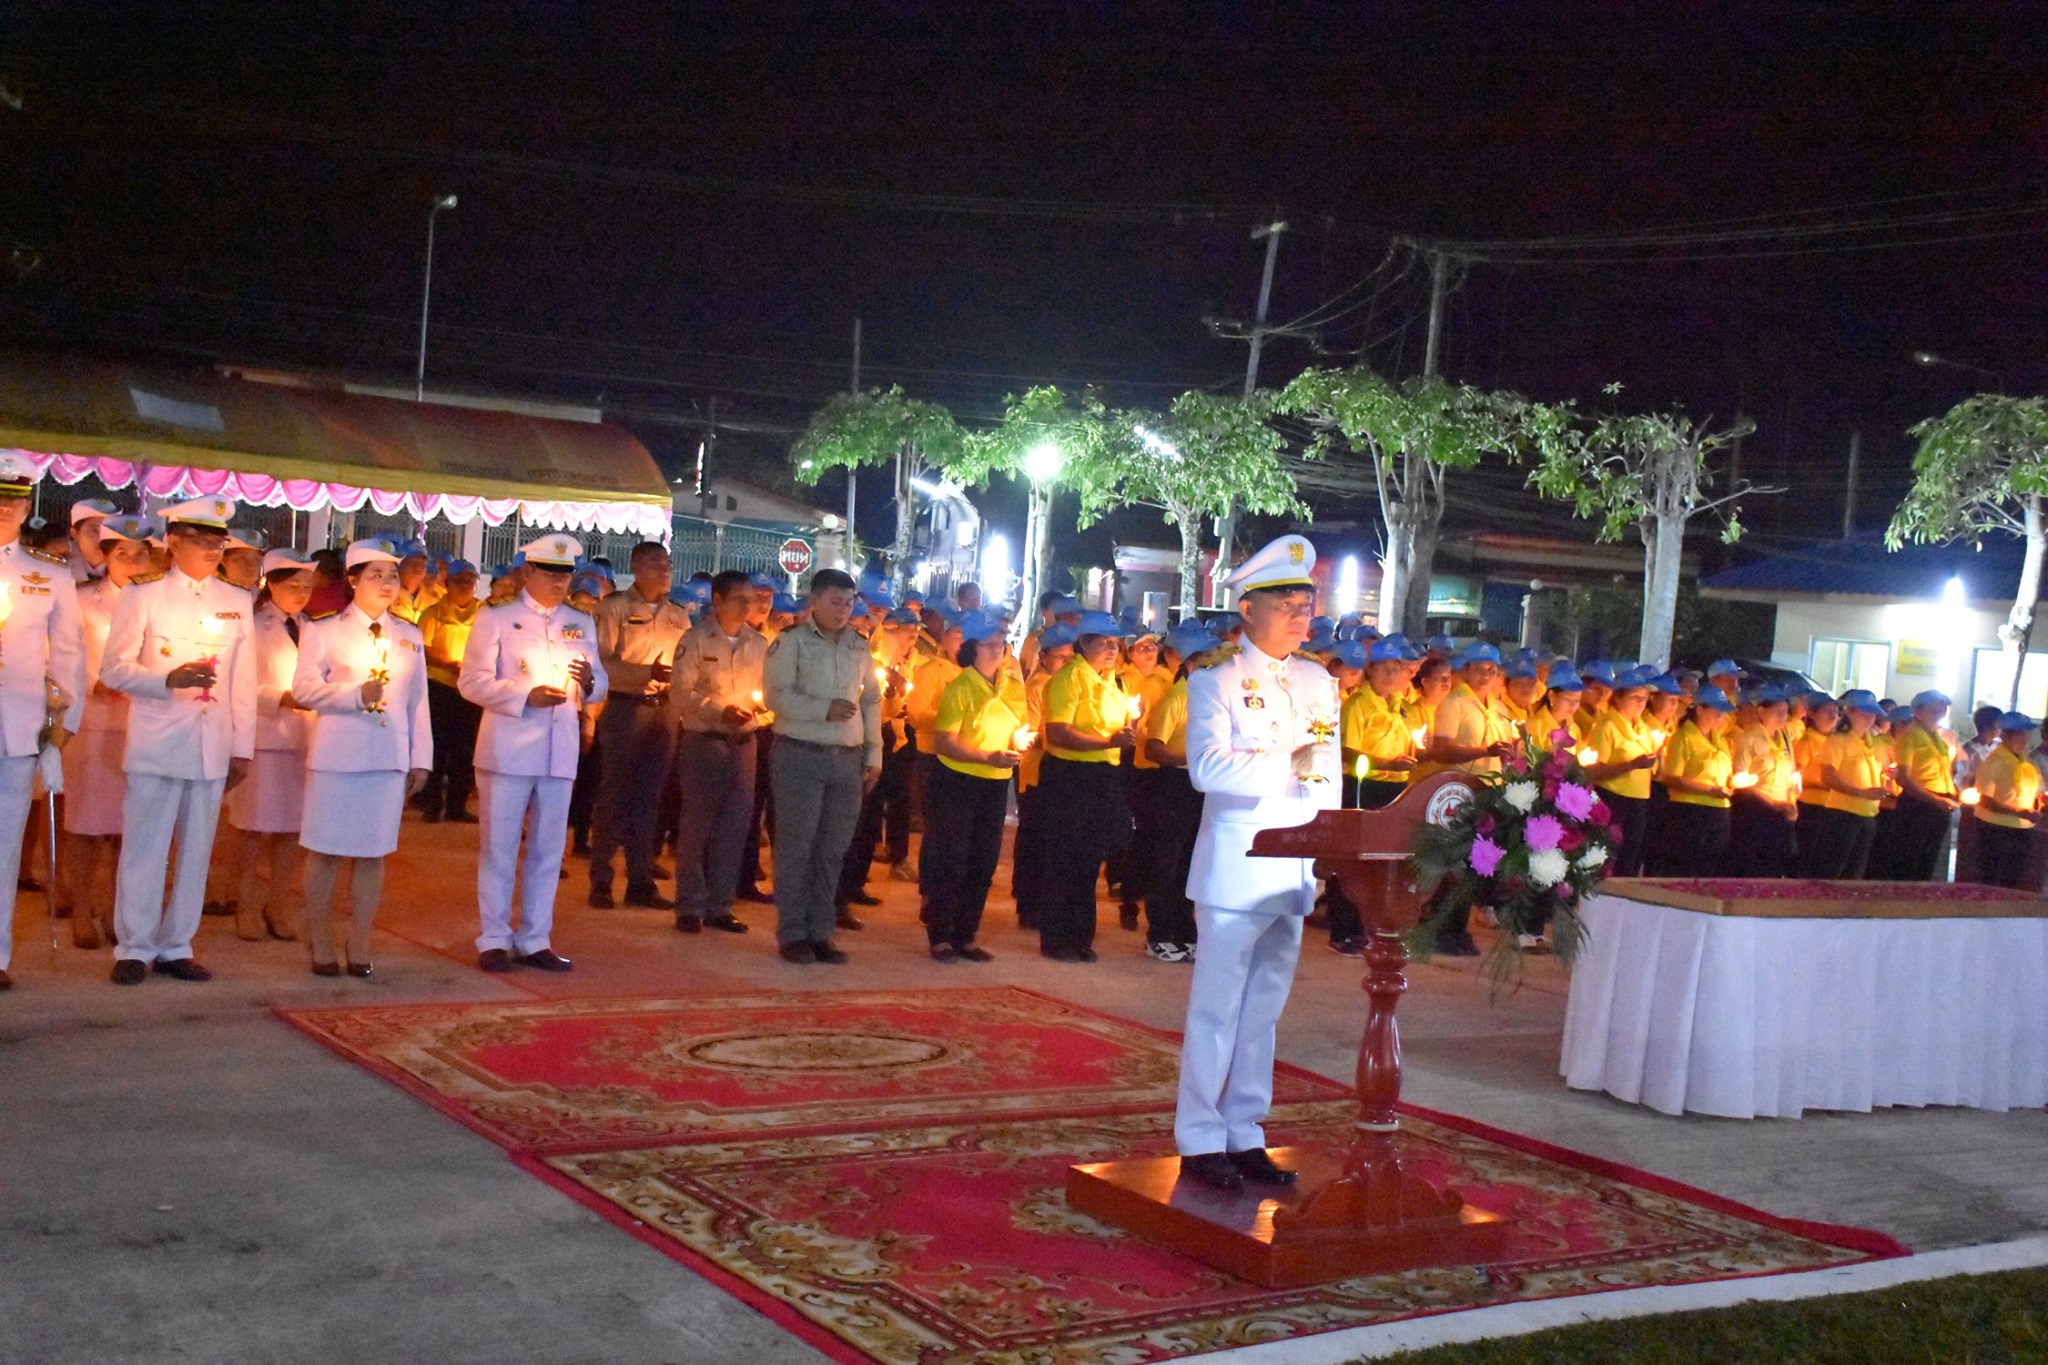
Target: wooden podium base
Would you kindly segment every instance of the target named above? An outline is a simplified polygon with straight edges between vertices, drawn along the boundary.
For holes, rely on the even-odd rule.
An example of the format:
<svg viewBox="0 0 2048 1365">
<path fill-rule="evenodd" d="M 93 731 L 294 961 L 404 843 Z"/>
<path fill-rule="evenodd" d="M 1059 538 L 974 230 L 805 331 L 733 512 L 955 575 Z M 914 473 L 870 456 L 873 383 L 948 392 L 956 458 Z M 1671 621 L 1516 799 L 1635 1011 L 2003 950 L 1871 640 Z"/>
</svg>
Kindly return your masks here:
<svg viewBox="0 0 2048 1365">
<path fill-rule="evenodd" d="M 1279 1147 L 1269 1153 L 1283 1167 L 1300 1171 L 1299 1183 L 1285 1187 L 1247 1185 L 1235 1192 L 1220 1191 L 1180 1175 L 1178 1156 L 1070 1166 L 1065 1194 L 1071 1208 L 1251 1282 L 1272 1288 L 1319 1284 L 1357 1276 L 1439 1266 L 1494 1263 L 1503 1258 L 1510 1226 L 1505 1218 L 1439 1192 L 1391 1161 L 1364 1177 L 1347 1177 L 1344 1157 Z"/>
</svg>

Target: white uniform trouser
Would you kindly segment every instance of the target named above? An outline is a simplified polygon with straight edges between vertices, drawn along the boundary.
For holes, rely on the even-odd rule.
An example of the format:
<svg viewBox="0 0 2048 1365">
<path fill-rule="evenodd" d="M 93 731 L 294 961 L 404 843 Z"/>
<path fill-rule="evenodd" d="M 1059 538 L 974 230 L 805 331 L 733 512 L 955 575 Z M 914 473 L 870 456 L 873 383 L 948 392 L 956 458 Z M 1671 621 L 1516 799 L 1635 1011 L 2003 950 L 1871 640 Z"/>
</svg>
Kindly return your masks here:
<svg viewBox="0 0 2048 1365">
<path fill-rule="evenodd" d="M 191 941 L 200 926 L 209 864 L 226 779 L 182 779 L 143 773 L 128 773 L 124 805 L 123 831 L 115 896 L 116 960 L 168 961 L 193 957 Z M 179 849 L 169 904 L 163 897 L 164 874 L 174 837 Z"/>
<path fill-rule="evenodd" d="M 1265 1147 L 1262 1123 L 1271 1105 L 1276 1027 L 1291 988 L 1303 932 L 1303 916 L 1289 913 L 1226 910 L 1198 904 L 1195 909 L 1198 942 L 1182 1051 L 1175 1124 L 1176 1149 L 1184 1156 Z M 1301 898 L 1292 891 L 1271 903 L 1292 908 Z"/>
<path fill-rule="evenodd" d="M 0 757 L 0 888 L 5 888 L 6 914 L 0 916 L 0 972 L 10 969 L 13 935 L 13 907 L 25 830 L 33 798 L 34 777 L 37 759 L 32 755 L 20 757 Z"/>
<path fill-rule="evenodd" d="M 520 956 L 549 948 L 555 896 L 558 890 L 573 779 L 476 772 L 482 845 L 478 881 L 481 932 L 475 943 L 479 952 L 502 948 Z M 515 933 L 510 920 L 516 873 L 523 878 L 519 927 Z M 527 834 L 523 861 L 519 853 L 523 830 Z"/>
</svg>

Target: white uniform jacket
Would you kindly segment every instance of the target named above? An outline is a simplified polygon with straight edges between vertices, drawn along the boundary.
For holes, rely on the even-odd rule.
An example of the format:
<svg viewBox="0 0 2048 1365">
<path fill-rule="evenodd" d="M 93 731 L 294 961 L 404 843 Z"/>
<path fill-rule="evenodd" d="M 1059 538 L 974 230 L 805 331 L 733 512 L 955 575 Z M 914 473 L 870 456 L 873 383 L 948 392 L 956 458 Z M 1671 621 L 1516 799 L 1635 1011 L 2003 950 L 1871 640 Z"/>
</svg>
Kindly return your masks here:
<svg viewBox="0 0 2048 1365">
<path fill-rule="evenodd" d="M 1195 903 L 1221 909 L 1248 910 L 1291 894 L 1287 913 L 1308 915 L 1314 902 L 1313 860 L 1247 856 L 1254 836 L 1259 830 L 1299 825 L 1340 804 L 1339 698 L 1335 680 L 1320 664 L 1303 658 L 1272 659 L 1247 643 L 1236 653 L 1188 676 L 1186 750 L 1191 783 L 1206 796 L 1185 894 Z M 1292 751 L 1313 741 L 1328 746 L 1317 767 L 1328 781 L 1303 783 L 1293 775 Z M 1318 740 L 1311 727 L 1327 735 Z"/>
<path fill-rule="evenodd" d="M 76 588 L 63 561 L 29 551 L 17 542 L 0 547 L 0 584 L 4 584 L 8 613 L 0 629 L 0 746 L 9 757 L 34 757 L 49 708 L 45 677 L 55 681 L 65 697 L 63 728 L 75 732 L 81 724 L 85 687 L 84 645 Z"/>
<path fill-rule="evenodd" d="M 93 579 L 76 590 L 83 638 L 85 699 L 79 727 L 80 731 L 121 732 L 127 728 L 129 703 L 125 694 L 110 691 L 102 695 L 94 689 L 100 682 L 106 641 L 116 600 L 120 591 L 108 578 Z"/>
<path fill-rule="evenodd" d="M 131 698 L 124 770 L 186 780 L 226 778 L 231 757 L 254 758 L 258 680 L 253 639 L 253 595 L 216 577 L 195 581 L 174 567 L 161 580 L 132 584 L 117 595 L 102 663 L 101 681 Z M 207 656 L 218 659 L 211 702 L 201 701 L 202 689 L 171 689 L 165 680 L 173 669 Z"/>
<path fill-rule="evenodd" d="M 428 708 L 424 646 L 419 628 L 389 611 L 381 618 L 382 638 L 372 637 L 370 619 L 353 603 L 336 615 L 304 626 L 291 685 L 294 698 L 316 715 L 305 764 L 309 769 L 330 772 L 431 770 L 432 740 Z M 364 709 L 360 689 L 375 668 L 388 673 L 379 712 Z"/>
<path fill-rule="evenodd" d="M 294 750 L 303 753 L 312 729 L 312 716 L 306 711 L 281 706 L 283 695 L 294 691 L 294 680 L 300 649 L 290 636 L 283 611 L 273 603 L 267 601 L 256 609 L 254 629 L 258 677 L 258 726 L 256 747 L 260 750 Z M 303 636 L 307 624 L 303 615 L 297 619 Z"/>
<path fill-rule="evenodd" d="M 605 697 L 608 685 L 591 616 L 564 605 L 543 613 L 524 590 L 516 598 L 478 611 L 465 652 L 457 686 L 464 697 L 484 710 L 474 757 L 477 769 L 504 774 L 574 779 L 579 755 L 578 686 L 567 679 L 566 667 L 573 657 L 590 661 L 595 686 L 582 705 L 594 705 Z M 534 709 L 526 703 L 532 688 L 545 685 L 566 689 L 571 701 L 557 707 Z"/>
</svg>

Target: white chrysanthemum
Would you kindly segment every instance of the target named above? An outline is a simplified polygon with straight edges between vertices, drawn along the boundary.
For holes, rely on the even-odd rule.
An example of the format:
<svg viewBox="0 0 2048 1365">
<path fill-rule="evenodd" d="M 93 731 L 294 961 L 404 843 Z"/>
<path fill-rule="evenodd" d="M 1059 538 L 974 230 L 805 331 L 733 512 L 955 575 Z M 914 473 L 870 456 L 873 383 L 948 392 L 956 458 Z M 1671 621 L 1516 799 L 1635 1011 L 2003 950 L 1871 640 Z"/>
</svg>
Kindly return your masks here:
<svg viewBox="0 0 2048 1365">
<path fill-rule="evenodd" d="M 1526 814 L 1533 808 L 1540 791 L 1538 784 L 1532 781 L 1519 781 L 1508 784 L 1504 789 L 1503 796 L 1506 802 L 1520 813 Z"/>
<path fill-rule="evenodd" d="M 1600 867 L 1607 861 L 1608 851 L 1604 846 L 1594 843 L 1577 861 L 1577 866 L 1586 870 L 1590 870 Z"/>
<path fill-rule="evenodd" d="M 1569 859 L 1561 850 L 1550 849 L 1531 853 L 1529 860 L 1529 878 L 1537 887 L 1548 888 L 1564 880 L 1569 870 Z"/>
</svg>

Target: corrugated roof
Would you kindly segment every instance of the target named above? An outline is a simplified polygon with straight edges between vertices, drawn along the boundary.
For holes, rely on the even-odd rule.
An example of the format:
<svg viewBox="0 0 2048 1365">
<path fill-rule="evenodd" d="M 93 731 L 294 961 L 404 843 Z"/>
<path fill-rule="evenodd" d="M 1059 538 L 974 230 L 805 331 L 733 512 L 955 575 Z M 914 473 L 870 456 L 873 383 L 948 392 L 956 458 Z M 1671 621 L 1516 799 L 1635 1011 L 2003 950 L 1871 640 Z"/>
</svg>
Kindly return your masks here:
<svg viewBox="0 0 2048 1365">
<path fill-rule="evenodd" d="M 1950 577 L 1962 577 L 1969 601 L 2011 601 L 2019 575 L 2024 548 L 2012 538 L 1986 538 L 1981 550 L 1968 545 L 1910 545 L 1888 552 L 1880 536 L 1871 534 L 1776 553 L 1701 579 L 1700 588 L 1706 595 L 1862 597 L 1889 601 L 1939 598 Z"/>
</svg>

